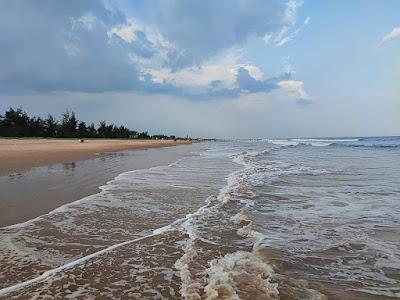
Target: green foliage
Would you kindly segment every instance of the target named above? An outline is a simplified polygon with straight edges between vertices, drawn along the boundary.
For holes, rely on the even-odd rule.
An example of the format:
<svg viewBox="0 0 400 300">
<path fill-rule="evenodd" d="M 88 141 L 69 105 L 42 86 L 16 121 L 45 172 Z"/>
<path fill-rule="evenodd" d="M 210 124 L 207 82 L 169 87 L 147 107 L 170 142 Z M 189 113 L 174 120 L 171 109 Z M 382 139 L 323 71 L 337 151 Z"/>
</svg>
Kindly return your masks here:
<svg viewBox="0 0 400 300">
<path fill-rule="evenodd" d="M 155 139 L 159 139 L 163 140 L 170 139 L 176 139 L 175 135 L 168 136 L 163 134 L 156 134 L 158 135 L 153 135 L 152 138 Z"/>
<path fill-rule="evenodd" d="M 93 123 L 87 127 L 86 122 L 77 120 L 74 112 L 65 111 L 62 115 L 59 123 L 50 113 L 45 120 L 35 116 L 31 118 L 21 108 L 15 109 L 11 108 L 3 114 L 5 115 L 0 115 L 0 136 L 7 137 L 48 137 L 77 138 L 119 138 L 144 139 L 157 138 L 155 136 L 151 137 L 147 131 L 143 132 L 138 132 L 130 129 L 124 126 L 116 126 L 113 124 L 109 124 L 105 121 L 101 121 L 97 129 Z M 158 135 L 157 137 L 165 139 L 172 138 L 164 135 Z"/>
<path fill-rule="evenodd" d="M 78 125 L 77 133 L 79 137 L 83 138 L 84 137 L 89 137 L 89 135 L 87 127 L 85 122 L 84 121 L 80 121 Z"/>
<path fill-rule="evenodd" d="M 52 115 L 48 114 L 47 118 L 44 122 L 44 126 L 43 130 L 45 134 L 46 137 L 54 137 L 58 136 L 59 130 L 59 125 Z"/>
<path fill-rule="evenodd" d="M 150 138 L 150 137 L 147 132 L 146 130 L 146 132 L 142 132 L 137 134 L 137 138 L 142 139 L 146 139 Z"/>
<path fill-rule="evenodd" d="M 77 131 L 77 124 L 78 122 L 73 111 L 71 113 L 67 110 L 66 112 L 62 114 L 61 129 L 61 136 L 64 137 L 76 137 L 78 132 Z"/>
<path fill-rule="evenodd" d="M 4 116 L 0 115 L 0 131 L 1 135 L 6 136 L 30 136 L 30 120 L 26 113 L 20 108 L 15 110 L 10 107 L 10 110 L 5 112 Z"/>
</svg>

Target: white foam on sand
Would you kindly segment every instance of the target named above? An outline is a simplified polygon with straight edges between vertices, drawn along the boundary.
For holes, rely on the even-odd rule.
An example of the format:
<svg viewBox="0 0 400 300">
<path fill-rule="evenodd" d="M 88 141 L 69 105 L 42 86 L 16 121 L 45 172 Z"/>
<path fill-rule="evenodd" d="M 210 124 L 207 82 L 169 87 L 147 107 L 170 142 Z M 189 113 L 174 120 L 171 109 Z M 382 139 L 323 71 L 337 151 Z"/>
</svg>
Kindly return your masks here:
<svg viewBox="0 0 400 300">
<path fill-rule="evenodd" d="M 268 150 L 265 150 L 257 152 L 243 152 L 237 155 L 233 159 L 233 161 L 238 164 L 244 166 L 244 169 L 234 172 L 229 175 L 227 179 L 227 183 L 220 191 L 217 198 L 221 203 L 225 203 L 231 200 L 232 194 L 236 194 L 236 190 L 240 189 L 242 184 L 243 178 L 249 170 L 253 168 L 253 164 L 247 159 L 254 157 L 267 153 Z"/>
<path fill-rule="evenodd" d="M 268 299 L 279 299 L 278 284 L 271 282 L 274 272 L 272 267 L 252 253 L 243 251 L 239 251 L 231 254 L 228 254 L 221 258 L 210 261 L 210 266 L 207 270 L 208 277 L 206 286 L 204 288 L 206 299 L 241 299 L 240 297 L 251 299 L 256 299 L 262 295 L 263 297 L 268 296 Z M 240 290 L 242 285 L 252 286 L 250 290 Z M 239 295 L 242 293 L 247 293 L 247 295 Z"/>
<path fill-rule="evenodd" d="M 252 158 L 267 153 L 264 151 L 258 152 L 245 152 L 234 156 L 233 161 L 244 166 L 244 169 L 231 173 L 226 180 L 226 185 L 221 188 L 216 198 L 217 204 L 211 207 L 206 206 L 200 209 L 195 213 L 187 216 L 187 220 L 180 227 L 187 233 L 189 237 L 184 248 L 184 254 L 180 259 L 176 261 L 175 266 L 180 273 L 182 283 L 181 290 L 181 295 L 186 299 L 201 299 L 204 288 L 208 289 L 207 299 L 212 299 L 212 290 L 217 281 L 216 277 L 215 267 L 209 271 L 215 275 L 211 278 L 214 281 L 206 283 L 207 278 L 193 278 L 190 268 L 191 264 L 199 254 L 194 246 L 196 239 L 204 240 L 198 235 L 197 231 L 196 222 L 198 222 L 197 217 L 204 215 L 212 209 L 220 209 L 236 195 L 242 186 L 244 177 L 249 169 L 253 167 L 252 161 L 247 158 Z M 244 236 L 253 238 L 257 235 L 250 230 L 251 221 L 242 214 L 239 213 L 232 217 L 231 221 L 236 224 L 241 225 L 239 229 Z M 212 196 L 207 199 L 208 204 L 212 200 Z M 236 292 L 231 292 L 232 297 Z M 224 260 L 230 260 L 229 256 Z M 220 262 L 224 262 L 223 257 Z M 234 297 L 228 299 L 235 299 Z"/>
<path fill-rule="evenodd" d="M 193 279 L 190 270 L 190 265 L 193 260 L 195 260 L 198 254 L 194 246 L 196 239 L 204 240 L 197 233 L 197 228 L 194 221 L 196 217 L 204 215 L 208 213 L 210 209 L 211 201 L 214 198 L 210 196 L 210 197 L 206 199 L 206 204 L 198 209 L 195 213 L 187 215 L 185 222 L 182 223 L 180 227 L 189 237 L 184 248 L 184 253 L 182 257 L 175 262 L 175 268 L 179 271 L 181 280 L 181 287 L 180 291 L 182 296 L 186 299 L 201 299 L 200 292 L 202 286 L 201 283 Z"/>
<path fill-rule="evenodd" d="M 178 219 L 168 225 L 156 229 L 155 228 L 151 234 L 145 236 L 115 244 L 91 254 L 72 261 L 53 269 L 48 270 L 36 277 L 13 285 L 5 288 L 0 289 L 0 296 L 3 296 L 15 291 L 22 289 L 33 284 L 47 280 L 56 274 L 68 269 L 72 268 L 94 258 L 123 246 L 138 242 L 151 237 L 164 234 L 166 232 L 173 230 L 177 230 L 180 225 L 187 226 L 187 232 L 192 232 L 188 227 L 190 223 L 186 222 L 195 216 L 204 213 L 204 212 L 210 204 L 209 199 L 207 199 L 206 204 L 198 209 L 195 213 L 186 215 L 186 217 Z M 119 175 L 100 189 L 103 191 L 97 194 L 89 196 L 68 204 L 62 206 L 46 214 L 33 219 L 26 222 L 5 227 L 8 229 L 19 228 L 26 226 L 28 226 L 46 216 L 61 212 L 64 212 L 80 203 L 97 199 L 98 195 L 103 193 L 112 186 L 112 183 L 135 171 L 130 171 Z M 161 167 L 154 167 L 153 170 Z"/>
<path fill-rule="evenodd" d="M 186 218 L 182 218 L 174 221 L 168 225 L 156 229 L 150 234 L 145 236 L 115 244 L 110 246 L 106 248 L 91 254 L 72 261 L 56 268 L 48 270 L 43 273 L 39 276 L 5 288 L 0 289 L 0 296 L 3 296 L 31 285 L 48 279 L 60 272 L 74 267 L 92 259 L 114 250 L 123 246 L 138 242 L 148 238 L 163 234 L 168 231 L 176 229 L 175 225 L 185 222 Z"/>
<path fill-rule="evenodd" d="M 204 207 L 196 213 L 188 216 L 186 221 L 181 226 L 189 236 L 184 249 L 184 255 L 175 263 L 175 267 L 179 270 L 182 283 L 181 290 L 181 295 L 187 299 L 202 299 L 204 295 L 208 299 L 239 299 L 242 284 L 248 284 L 252 286 L 251 291 L 243 291 L 250 293 L 249 297 L 270 297 L 267 299 L 277 299 L 278 295 L 277 284 L 270 282 L 273 271 L 271 266 L 250 252 L 240 251 L 209 261 L 210 266 L 205 272 L 209 275 L 202 278 L 194 278 L 189 267 L 199 254 L 194 246 L 195 240 L 200 238 L 197 233 L 195 217 L 205 213 Z M 252 158 L 265 154 L 265 150 L 258 152 L 244 152 L 235 156 L 233 160 L 237 163 L 243 165 L 245 168 L 230 174 L 227 179 L 227 184 L 221 188 L 217 198 L 217 205 L 212 207 L 216 209 L 221 208 L 237 194 L 238 190 L 242 187 L 243 181 L 247 174 L 254 166 Z M 239 226 L 237 233 L 242 236 L 248 238 L 253 238 L 257 240 L 261 238 L 259 233 L 251 229 L 251 220 L 244 214 L 240 212 L 230 218 L 230 221 Z"/>
<path fill-rule="evenodd" d="M 26 287 L 39 282 L 44 281 L 56 274 L 60 272 L 71 268 L 75 266 L 83 263 L 91 259 L 99 256 L 105 253 L 126 245 L 137 242 L 150 237 L 157 235 L 157 232 L 149 235 L 132 240 L 127 241 L 117 244 L 108 247 L 104 249 L 86 256 L 80 258 L 58 267 L 53 269 L 48 270 L 43 273 L 39 276 L 11 286 L 1 289 L 0 290 L 0 296 L 3 296 L 15 291 Z"/>
</svg>

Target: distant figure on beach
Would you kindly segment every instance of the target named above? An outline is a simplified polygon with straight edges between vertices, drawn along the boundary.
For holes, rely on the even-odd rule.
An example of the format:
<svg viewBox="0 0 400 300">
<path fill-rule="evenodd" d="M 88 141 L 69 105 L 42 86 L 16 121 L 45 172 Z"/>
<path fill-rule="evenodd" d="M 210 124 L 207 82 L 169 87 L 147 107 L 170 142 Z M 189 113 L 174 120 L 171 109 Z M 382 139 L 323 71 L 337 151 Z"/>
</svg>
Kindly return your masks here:
<svg viewBox="0 0 400 300">
<path fill-rule="evenodd" d="M 82 137 L 80 140 L 81 143 L 84 143 L 84 139 Z"/>
</svg>

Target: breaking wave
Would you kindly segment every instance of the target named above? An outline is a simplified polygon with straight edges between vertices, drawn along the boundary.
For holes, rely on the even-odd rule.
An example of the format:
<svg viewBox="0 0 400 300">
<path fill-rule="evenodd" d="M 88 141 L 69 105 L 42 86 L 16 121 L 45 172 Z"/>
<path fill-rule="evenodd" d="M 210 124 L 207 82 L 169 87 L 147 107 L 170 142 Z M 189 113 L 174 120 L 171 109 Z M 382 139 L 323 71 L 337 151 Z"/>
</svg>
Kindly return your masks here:
<svg viewBox="0 0 400 300">
<path fill-rule="evenodd" d="M 262 140 L 275 145 L 286 146 L 294 146 L 305 145 L 319 147 L 324 147 L 332 145 L 339 143 L 355 142 L 359 140 L 360 139 L 263 139 L 265 140 Z"/>
<path fill-rule="evenodd" d="M 315 139 L 311 138 L 307 139 L 264 139 L 261 141 L 267 142 L 274 145 L 285 146 L 289 147 L 300 146 L 304 146 L 325 147 L 330 146 L 343 147 L 362 148 L 371 149 L 375 148 L 380 149 L 400 149 L 400 139 L 396 137 L 380 137 L 376 138 L 353 138 L 335 139 L 331 138 L 327 139 Z"/>
</svg>

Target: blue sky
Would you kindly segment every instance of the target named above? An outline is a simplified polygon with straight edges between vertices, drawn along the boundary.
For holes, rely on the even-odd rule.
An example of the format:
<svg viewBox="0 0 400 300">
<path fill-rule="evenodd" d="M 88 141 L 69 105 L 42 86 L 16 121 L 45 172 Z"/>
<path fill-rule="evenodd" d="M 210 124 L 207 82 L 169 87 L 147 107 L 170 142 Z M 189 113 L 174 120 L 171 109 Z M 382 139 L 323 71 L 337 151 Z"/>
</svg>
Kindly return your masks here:
<svg viewBox="0 0 400 300">
<path fill-rule="evenodd" d="M 95 122 L 104 119 L 139 130 L 149 129 L 153 133 L 159 133 L 227 138 L 388 135 L 400 135 L 400 2 L 396 0 L 375 1 L 369 0 L 338 1 L 254 0 L 189 1 L 163 0 L 137 1 L 120 0 L 88 1 L 17 0 L 12 2 L 0 1 L 0 109 L 21 106 L 29 112 L 45 116 L 48 112 L 58 115 L 66 109 L 74 110 L 79 118 Z"/>
</svg>

